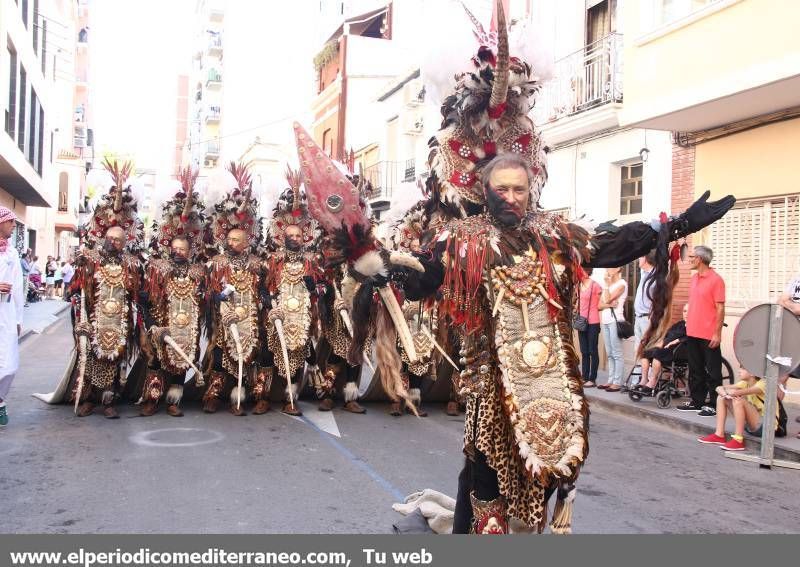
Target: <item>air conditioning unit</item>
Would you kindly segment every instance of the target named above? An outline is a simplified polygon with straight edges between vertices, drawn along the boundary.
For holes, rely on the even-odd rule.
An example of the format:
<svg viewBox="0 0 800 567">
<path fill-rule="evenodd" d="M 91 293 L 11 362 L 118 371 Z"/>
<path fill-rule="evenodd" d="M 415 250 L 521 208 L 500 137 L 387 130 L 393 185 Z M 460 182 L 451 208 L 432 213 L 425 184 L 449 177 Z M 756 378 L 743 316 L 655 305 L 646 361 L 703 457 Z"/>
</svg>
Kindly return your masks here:
<svg viewBox="0 0 800 567">
<path fill-rule="evenodd" d="M 424 126 L 422 114 L 419 112 L 406 112 L 402 118 L 402 129 L 404 134 L 409 135 L 418 135 L 422 134 Z"/>
<path fill-rule="evenodd" d="M 87 147 L 86 144 L 86 138 L 84 137 L 75 136 L 73 139 L 73 147 L 76 148 L 83 148 Z"/>
<path fill-rule="evenodd" d="M 422 105 L 424 102 L 425 95 L 424 86 L 421 79 L 416 79 L 409 82 L 404 86 L 403 93 L 403 102 L 408 107 L 416 107 Z"/>
</svg>

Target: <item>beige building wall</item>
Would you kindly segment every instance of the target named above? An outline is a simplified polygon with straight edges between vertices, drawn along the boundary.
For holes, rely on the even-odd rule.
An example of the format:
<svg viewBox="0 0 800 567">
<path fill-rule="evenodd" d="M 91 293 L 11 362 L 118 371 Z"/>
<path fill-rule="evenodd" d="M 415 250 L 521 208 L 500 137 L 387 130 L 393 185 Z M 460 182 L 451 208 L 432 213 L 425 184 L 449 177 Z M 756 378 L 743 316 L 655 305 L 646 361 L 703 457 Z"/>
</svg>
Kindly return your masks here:
<svg viewBox="0 0 800 567">
<path fill-rule="evenodd" d="M 785 194 L 800 193 L 800 168 L 797 163 L 800 146 L 800 118 L 756 128 L 700 144 L 696 147 L 695 180 L 695 193 L 699 195 L 710 189 L 713 199 L 732 194 L 740 200 Z"/>
<path fill-rule="evenodd" d="M 623 123 L 630 124 L 764 85 L 774 81 L 798 75 L 800 67 L 800 36 L 797 32 L 797 24 L 800 20 L 800 2 L 781 0 L 722 0 L 710 4 L 703 10 L 671 24 L 655 27 L 651 24 L 650 1 L 629 1 L 624 3 L 626 30 L 624 55 L 626 71 L 625 78 L 625 107 L 623 113 Z"/>
</svg>

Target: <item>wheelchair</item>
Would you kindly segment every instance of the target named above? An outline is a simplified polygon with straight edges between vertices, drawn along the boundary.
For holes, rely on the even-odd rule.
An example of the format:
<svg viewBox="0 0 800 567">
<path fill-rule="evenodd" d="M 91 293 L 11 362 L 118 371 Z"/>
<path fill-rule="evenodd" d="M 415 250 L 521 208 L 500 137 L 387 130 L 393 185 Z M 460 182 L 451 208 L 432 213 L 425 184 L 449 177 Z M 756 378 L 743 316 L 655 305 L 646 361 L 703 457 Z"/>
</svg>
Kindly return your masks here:
<svg viewBox="0 0 800 567">
<path fill-rule="evenodd" d="M 629 398 L 637 403 L 646 397 L 654 397 L 657 408 L 664 409 L 670 407 L 672 400 L 689 395 L 689 368 L 686 343 L 681 343 L 674 349 L 671 364 L 663 366 L 652 393 L 648 394 L 631 387 L 628 392 Z M 722 382 L 732 384 L 736 381 L 732 365 L 722 356 Z M 632 377 L 638 374 L 641 381 L 641 367 L 637 364 L 631 371 L 627 379 L 629 384 Z"/>
</svg>

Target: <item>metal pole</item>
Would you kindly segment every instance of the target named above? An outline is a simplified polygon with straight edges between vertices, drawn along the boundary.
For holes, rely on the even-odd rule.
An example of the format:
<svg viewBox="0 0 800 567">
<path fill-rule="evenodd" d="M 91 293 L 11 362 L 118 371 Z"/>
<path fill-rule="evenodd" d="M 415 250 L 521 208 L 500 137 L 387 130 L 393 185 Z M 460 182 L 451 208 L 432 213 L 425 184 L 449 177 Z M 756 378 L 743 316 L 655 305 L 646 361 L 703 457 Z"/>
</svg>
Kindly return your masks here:
<svg viewBox="0 0 800 567">
<path fill-rule="evenodd" d="M 766 382 L 764 409 L 764 414 L 762 422 L 762 435 L 760 457 L 762 467 L 771 467 L 774 453 L 774 438 L 775 430 L 774 426 L 777 403 L 777 383 L 780 370 L 780 366 L 772 360 L 781 356 L 780 349 L 781 344 L 783 307 L 777 304 L 772 304 L 770 310 L 767 366 L 764 378 Z"/>
</svg>

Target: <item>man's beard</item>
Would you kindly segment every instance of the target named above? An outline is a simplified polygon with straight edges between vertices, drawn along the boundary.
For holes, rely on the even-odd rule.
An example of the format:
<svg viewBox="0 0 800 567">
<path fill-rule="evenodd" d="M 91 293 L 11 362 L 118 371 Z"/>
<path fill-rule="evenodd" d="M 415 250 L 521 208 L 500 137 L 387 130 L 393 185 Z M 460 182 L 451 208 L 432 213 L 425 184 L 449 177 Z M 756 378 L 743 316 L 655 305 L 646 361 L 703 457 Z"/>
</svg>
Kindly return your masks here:
<svg viewBox="0 0 800 567">
<path fill-rule="evenodd" d="M 184 257 L 185 256 L 180 256 L 174 253 L 170 253 L 170 257 L 173 263 L 183 265 L 181 264 L 185 264 L 188 262 L 188 258 Z"/>
<path fill-rule="evenodd" d="M 239 255 L 239 251 L 238 251 L 233 247 L 231 246 L 226 244 L 225 248 L 226 250 L 230 255 L 237 256 Z"/>
<path fill-rule="evenodd" d="M 522 217 L 509 203 L 504 200 L 489 186 L 486 187 L 487 204 L 487 208 L 490 214 L 502 225 L 506 227 L 515 227 L 521 222 Z"/>
<path fill-rule="evenodd" d="M 302 246 L 300 243 L 289 240 L 286 240 L 286 244 L 285 244 L 288 251 L 293 252 L 297 252 L 301 251 Z"/>
<path fill-rule="evenodd" d="M 115 256 L 119 256 L 123 250 L 117 249 L 113 243 L 106 241 L 103 245 L 103 251 L 108 255 Z"/>
</svg>

